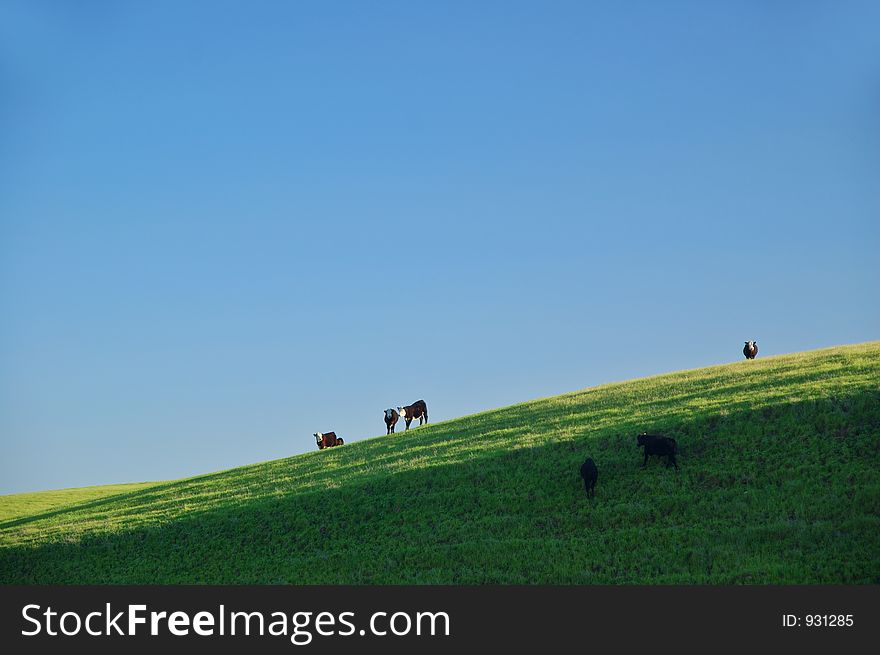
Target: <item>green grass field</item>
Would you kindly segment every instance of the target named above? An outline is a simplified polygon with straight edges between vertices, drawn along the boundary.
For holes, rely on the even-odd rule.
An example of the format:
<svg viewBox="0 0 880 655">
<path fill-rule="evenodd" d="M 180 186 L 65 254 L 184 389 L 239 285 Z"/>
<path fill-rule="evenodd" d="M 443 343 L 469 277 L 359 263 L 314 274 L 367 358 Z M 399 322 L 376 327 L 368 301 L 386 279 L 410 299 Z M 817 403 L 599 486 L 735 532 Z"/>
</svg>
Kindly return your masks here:
<svg viewBox="0 0 880 655">
<path fill-rule="evenodd" d="M 244 583 L 429 584 L 880 583 L 880 341 L 676 373 L 578 391 L 432 425 L 335 448 L 183 480 L 0 497 L 0 583 Z M 668 469 L 655 458 L 644 471 L 635 435 L 645 430 L 677 438 L 681 470 Z M 600 467 L 595 500 L 587 501 L 577 469 L 588 454 Z"/>
</svg>

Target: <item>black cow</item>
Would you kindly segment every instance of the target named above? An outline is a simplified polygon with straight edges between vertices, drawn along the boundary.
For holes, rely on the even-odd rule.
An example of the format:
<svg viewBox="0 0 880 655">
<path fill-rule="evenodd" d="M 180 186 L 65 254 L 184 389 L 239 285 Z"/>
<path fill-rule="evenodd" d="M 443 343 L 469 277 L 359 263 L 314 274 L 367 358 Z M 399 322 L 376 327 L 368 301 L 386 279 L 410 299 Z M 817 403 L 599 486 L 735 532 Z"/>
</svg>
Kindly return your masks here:
<svg viewBox="0 0 880 655">
<path fill-rule="evenodd" d="M 757 341 L 746 341 L 743 350 L 743 354 L 747 359 L 752 360 L 757 356 L 758 352 Z"/>
<path fill-rule="evenodd" d="M 387 430 L 387 434 L 391 434 L 395 432 L 395 426 L 399 419 L 399 413 L 394 409 L 386 409 L 384 415 L 384 419 L 386 426 Z"/>
<path fill-rule="evenodd" d="M 580 467 L 580 474 L 584 482 L 587 497 L 593 498 L 595 494 L 595 487 L 598 475 L 598 471 L 594 460 L 589 456 Z"/>
<path fill-rule="evenodd" d="M 338 438 L 334 432 L 320 433 L 320 432 L 313 435 L 316 439 L 318 448 L 321 449 L 332 447 L 345 444 L 343 438 Z"/>
<path fill-rule="evenodd" d="M 420 426 L 424 422 L 426 425 L 428 422 L 427 407 L 424 400 L 419 400 L 408 406 L 397 408 L 399 415 L 404 418 L 407 431 L 412 421 L 418 417 Z"/>
<path fill-rule="evenodd" d="M 637 445 L 644 448 L 644 460 L 642 469 L 646 467 L 650 455 L 667 456 L 667 468 L 672 464 L 678 469 L 676 458 L 677 446 L 675 439 L 656 435 L 650 435 L 643 433 L 637 437 Z"/>
</svg>

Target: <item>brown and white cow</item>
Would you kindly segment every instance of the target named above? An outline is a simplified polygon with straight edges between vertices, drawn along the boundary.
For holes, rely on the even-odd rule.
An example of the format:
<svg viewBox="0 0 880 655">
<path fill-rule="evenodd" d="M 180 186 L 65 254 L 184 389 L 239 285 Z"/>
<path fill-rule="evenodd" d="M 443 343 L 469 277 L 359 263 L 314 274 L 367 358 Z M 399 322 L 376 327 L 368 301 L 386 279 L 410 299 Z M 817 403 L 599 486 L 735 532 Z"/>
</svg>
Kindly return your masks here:
<svg viewBox="0 0 880 655">
<path fill-rule="evenodd" d="M 318 448 L 321 449 L 332 447 L 344 444 L 344 440 L 336 436 L 335 432 L 331 432 L 323 433 L 319 432 L 314 434 Z"/>
<path fill-rule="evenodd" d="M 746 341 L 743 349 L 743 353 L 746 358 L 752 360 L 757 356 L 758 352 L 757 341 Z"/>
<path fill-rule="evenodd" d="M 392 409 L 386 409 L 384 413 L 384 422 L 385 422 L 387 431 L 386 434 L 391 434 L 395 432 L 395 426 L 399 419 L 399 414 L 396 409 L 390 408 Z"/>
<path fill-rule="evenodd" d="M 418 417 L 420 426 L 424 422 L 426 425 L 428 422 L 427 407 L 424 400 L 419 400 L 408 406 L 397 408 L 399 414 L 405 421 L 407 431 L 412 421 Z"/>
</svg>

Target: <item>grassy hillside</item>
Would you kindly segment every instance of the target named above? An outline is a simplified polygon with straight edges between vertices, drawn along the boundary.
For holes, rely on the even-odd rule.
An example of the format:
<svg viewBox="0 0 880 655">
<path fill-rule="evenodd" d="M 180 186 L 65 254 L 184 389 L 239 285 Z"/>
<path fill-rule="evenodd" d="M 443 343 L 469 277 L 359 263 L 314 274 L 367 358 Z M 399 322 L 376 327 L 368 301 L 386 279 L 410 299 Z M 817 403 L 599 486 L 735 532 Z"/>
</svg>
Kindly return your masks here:
<svg viewBox="0 0 880 655">
<path fill-rule="evenodd" d="M 13 519 L 21 519 L 26 520 L 40 514 L 61 510 L 73 505 L 80 505 L 88 501 L 104 499 L 109 496 L 138 490 L 151 486 L 157 483 L 144 482 L 57 490 L 7 496 L 0 496 L 0 526 L 5 527 L 6 523 Z"/>
<path fill-rule="evenodd" d="M 0 583 L 880 583 L 880 341 L 684 372 L 595 388 L 526 403 L 323 451 L 178 481 L 86 490 L 0 497 Z M 643 470 L 634 435 L 646 429 L 678 439 L 680 472 L 653 461 Z M 577 469 L 587 454 L 600 466 L 596 499 L 586 500 Z"/>
</svg>

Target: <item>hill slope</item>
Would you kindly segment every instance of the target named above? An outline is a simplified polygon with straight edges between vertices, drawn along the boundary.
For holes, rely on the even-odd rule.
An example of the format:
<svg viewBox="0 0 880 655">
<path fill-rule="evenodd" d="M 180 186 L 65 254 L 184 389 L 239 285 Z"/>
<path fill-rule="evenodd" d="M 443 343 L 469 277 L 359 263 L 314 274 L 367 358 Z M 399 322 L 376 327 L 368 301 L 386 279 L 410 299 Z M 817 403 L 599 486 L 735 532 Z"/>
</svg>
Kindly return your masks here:
<svg viewBox="0 0 880 655">
<path fill-rule="evenodd" d="M 596 388 L 530 402 L 332 449 L 188 479 L 103 492 L 98 488 L 52 497 L 37 493 L 0 497 L 0 583 L 880 583 L 880 341 L 677 373 Z M 667 434 L 679 440 L 681 470 L 667 469 L 655 460 L 643 471 L 634 436 L 642 430 Z M 589 453 L 600 470 L 595 501 L 586 500 L 577 467 Z"/>
</svg>

